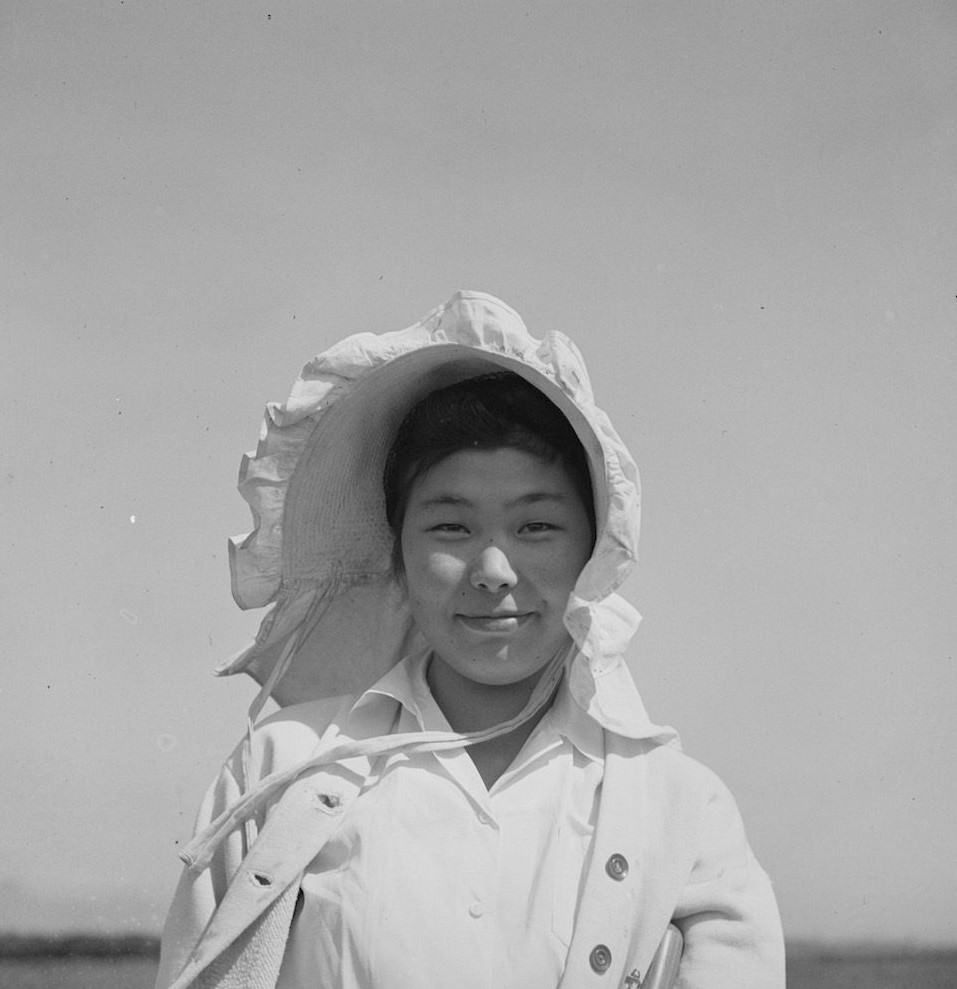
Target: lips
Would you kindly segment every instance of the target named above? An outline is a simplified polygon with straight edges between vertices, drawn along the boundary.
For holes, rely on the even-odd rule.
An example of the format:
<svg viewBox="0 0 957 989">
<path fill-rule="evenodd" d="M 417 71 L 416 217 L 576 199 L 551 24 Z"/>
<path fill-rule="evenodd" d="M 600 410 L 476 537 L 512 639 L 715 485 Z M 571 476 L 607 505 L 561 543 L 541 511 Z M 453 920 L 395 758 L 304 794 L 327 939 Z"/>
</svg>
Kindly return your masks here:
<svg viewBox="0 0 957 989">
<path fill-rule="evenodd" d="M 499 634 L 517 631 L 520 627 L 532 617 L 532 613 L 500 613 L 487 615 L 469 615 L 461 614 L 457 616 L 459 621 L 467 628 L 476 632 L 490 634 Z"/>
</svg>

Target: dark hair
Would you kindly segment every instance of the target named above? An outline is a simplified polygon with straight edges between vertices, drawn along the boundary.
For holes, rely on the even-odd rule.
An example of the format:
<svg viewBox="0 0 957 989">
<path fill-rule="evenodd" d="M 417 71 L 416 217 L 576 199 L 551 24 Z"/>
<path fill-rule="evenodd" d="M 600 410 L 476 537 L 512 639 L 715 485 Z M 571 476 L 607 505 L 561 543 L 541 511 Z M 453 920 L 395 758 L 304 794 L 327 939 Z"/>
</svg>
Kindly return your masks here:
<svg viewBox="0 0 957 989">
<path fill-rule="evenodd" d="M 433 391 L 415 405 L 402 421 L 386 459 L 383 481 L 387 519 L 394 536 L 393 567 L 396 573 L 402 573 L 400 537 L 410 491 L 415 481 L 447 457 L 462 450 L 489 450 L 511 448 L 535 455 L 548 462 L 559 461 L 565 469 L 588 515 L 594 540 L 596 531 L 595 510 L 587 455 L 568 418 L 540 391 L 516 373 L 504 371 L 477 376 Z"/>
</svg>

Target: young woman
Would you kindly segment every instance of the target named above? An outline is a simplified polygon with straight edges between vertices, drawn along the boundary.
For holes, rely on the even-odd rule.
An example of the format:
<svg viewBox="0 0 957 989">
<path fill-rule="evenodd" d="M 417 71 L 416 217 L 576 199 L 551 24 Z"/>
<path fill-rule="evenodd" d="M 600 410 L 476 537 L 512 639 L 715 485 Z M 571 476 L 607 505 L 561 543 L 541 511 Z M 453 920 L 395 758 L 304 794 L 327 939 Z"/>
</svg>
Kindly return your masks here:
<svg viewBox="0 0 957 989">
<path fill-rule="evenodd" d="M 679 752 L 673 730 L 650 723 L 622 657 L 639 615 L 614 593 L 635 561 L 639 481 L 631 458 L 593 398 L 580 354 L 561 334 L 533 339 L 515 312 L 491 296 L 462 292 L 416 325 L 394 334 L 352 336 L 305 367 L 286 406 L 270 407 L 258 453 L 244 463 L 240 487 L 259 525 L 232 549 L 233 593 L 243 607 L 274 602 L 255 644 L 221 672 L 248 671 L 262 683 L 246 736 L 208 792 L 166 927 L 158 986 L 403 989 L 447 986 L 538 989 L 641 986 L 670 923 L 683 933 L 678 987 L 775 989 L 784 985 L 782 938 L 773 893 L 748 846 L 732 797 L 712 773 Z M 269 695 L 282 709 L 252 727 Z"/>
</svg>

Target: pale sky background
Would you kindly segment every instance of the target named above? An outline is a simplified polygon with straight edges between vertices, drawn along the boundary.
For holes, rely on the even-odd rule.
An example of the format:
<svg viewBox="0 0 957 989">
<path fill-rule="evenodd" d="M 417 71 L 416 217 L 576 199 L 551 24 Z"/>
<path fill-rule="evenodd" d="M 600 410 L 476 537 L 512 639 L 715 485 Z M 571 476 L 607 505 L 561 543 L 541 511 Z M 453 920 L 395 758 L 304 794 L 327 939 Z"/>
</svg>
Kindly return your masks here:
<svg viewBox="0 0 957 989">
<path fill-rule="evenodd" d="M 210 668 L 244 644 L 262 616 L 238 612 L 229 595 L 225 539 L 251 527 L 234 485 L 241 453 L 254 446 L 265 401 L 283 399 L 303 362 L 350 332 L 401 329 L 461 288 L 490 291 L 516 307 L 535 334 L 560 328 L 583 347 L 598 396 L 637 458 L 644 478 L 643 558 L 629 595 L 646 617 L 629 657 L 650 712 L 681 729 L 686 749 L 722 774 L 738 798 L 757 854 L 774 878 L 788 935 L 797 938 L 957 941 L 957 698 L 955 593 L 957 448 L 957 7 L 951 2 L 350 2 L 195 2 L 0 0 L 0 191 L 3 431 L 0 746 L 5 762 L 0 853 L 0 926 L 159 929 L 200 793 L 241 732 L 252 681 L 212 679 Z"/>
</svg>

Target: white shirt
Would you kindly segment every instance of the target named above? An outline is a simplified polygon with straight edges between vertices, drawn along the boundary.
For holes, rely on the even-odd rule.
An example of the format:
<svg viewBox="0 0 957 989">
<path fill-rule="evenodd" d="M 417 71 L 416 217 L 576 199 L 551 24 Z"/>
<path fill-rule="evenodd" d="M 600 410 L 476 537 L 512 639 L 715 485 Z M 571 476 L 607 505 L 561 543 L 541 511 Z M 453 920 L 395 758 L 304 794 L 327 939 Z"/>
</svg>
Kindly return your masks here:
<svg viewBox="0 0 957 989">
<path fill-rule="evenodd" d="M 574 703 L 563 681 L 554 702 L 507 771 L 487 790 L 467 751 L 386 756 L 374 767 L 369 781 L 336 833 L 307 871 L 276 989 L 448 989 L 555 989 L 563 971 L 595 821 L 604 760 L 601 728 Z M 427 656 L 420 655 L 398 665 L 361 697 L 355 706 L 401 703 L 397 731 L 450 730 L 426 683 Z"/>
</svg>

